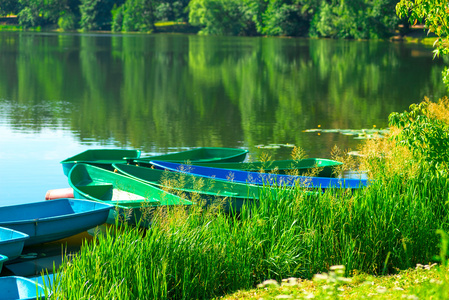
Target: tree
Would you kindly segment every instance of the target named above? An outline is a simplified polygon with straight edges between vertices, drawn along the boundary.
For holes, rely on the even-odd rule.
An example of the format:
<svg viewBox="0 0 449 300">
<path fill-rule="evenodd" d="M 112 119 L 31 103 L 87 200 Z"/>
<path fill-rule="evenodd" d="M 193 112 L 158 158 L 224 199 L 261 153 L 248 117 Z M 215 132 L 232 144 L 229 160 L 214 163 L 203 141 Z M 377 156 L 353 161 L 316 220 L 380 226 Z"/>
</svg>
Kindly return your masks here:
<svg viewBox="0 0 449 300">
<path fill-rule="evenodd" d="M 125 0 L 81 0 L 80 10 L 81 16 L 80 24 L 82 29 L 87 31 L 94 30 L 108 30 L 111 28 L 112 16 L 112 12 L 114 5 L 119 6 L 123 4 Z"/>
<path fill-rule="evenodd" d="M 53 24 L 55 24 L 59 22 L 67 24 L 71 22 L 74 23 L 76 18 L 79 17 L 78 7 L 80 3 L 80 0 L 19 0 L 18 4 L 22 7 L 21 11 L 18 14 L 19 23 L 25 27 L 32 27 Z M 65 20 L 61 20 L 59 19 L 65 15 Z"/>
<path fill-rule="evenodd" d="M 189 15 L 189 22 L 193 25 L 204 27 L 200 32 L 200 33 L 208 35 L 244 35 L 248 24 L 249 16 L 245 13 L 245 9 L 241 0 L 192 0 L 189 5 L 190 12 Z"/>
<path fill-rule="evenodd" d="M 156 19 L 162 21 L 178 21 L 183 22 L 188 21 L 188 8 L 189 0 L 165 0 L 158 4 L 156 8 Z"/>
<path fill-rule="evenodd" d="M 123 31 L 135 31 L 148 32 L 154 29 L 155 16 L 155 12 L 158 1 L 152 0 L 127 0 L 124 5 L 123 12 Z"/>
<path fill-rule="evenodd" d="M 424 23 L 426 30 L 430 33 L 434 33 L 438 37 L 434 45 L 436 47 L 434 51 L 434 57 L 442 55 L 447 55 L 449 51 L 448 37 L 449 33 L 449 18 L 448 20 L 449 10 L 448 5 L 446 0 L 436 0 L 432 1 L 418 0 L 401 0 L 396 6 L 397 15 L 401 18 L 408 18 L 411 24 Z M 449 69 L 446 67 L 443 71 L 443 81 L 449 88 Z"/>
<path fill-rule="evenodd" d="M 308 36 L 309 27 L 315 7 L 317 1 L 303 0 L 270 0 L 262 16 L 263 24 L 262 34 L 271 35 L 305 36 Z"/>
<path fill-rule="evenodd" d="M 397 26 L 398 19 L 394 13 L 394 7 L 397 0 L 347 0 L 345 1 L 337 0 L 331 1 L 322 1 L 320 6 L 312 21 L 311 28 L 311 35 L 328 37 L 365 39 L 372 38 L 384 38 L 390 36 L 394 31 Z"/>
<path fill-rule="evenodd" d="M 16 0 L 0 0 L 0 16 L 6 16 L 9 14 L 16 14 L 20 11 L 19 8 L 19 2 Z"/>
</svg>

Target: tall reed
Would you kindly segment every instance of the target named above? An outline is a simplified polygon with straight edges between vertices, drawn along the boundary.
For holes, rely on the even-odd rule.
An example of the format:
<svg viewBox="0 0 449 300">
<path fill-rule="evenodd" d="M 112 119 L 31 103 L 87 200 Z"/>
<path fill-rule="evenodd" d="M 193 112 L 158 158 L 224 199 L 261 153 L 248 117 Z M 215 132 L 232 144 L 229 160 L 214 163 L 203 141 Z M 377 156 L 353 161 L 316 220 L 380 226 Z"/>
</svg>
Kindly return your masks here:
<svg viewBox="0 0 449 300">
<path fill-rule="evenodd" d="M 80 252 L 63 267 L 56 283 L 63 288 L 55 293 L 63 298 L 115 298 L 119 299 L 168 298 L 180 299 L 216 297 L 239 289 L 250 288 L 266 279 L 278 279 L 293 277 L 311 278 L 315 273 L 327 270 L 330 265 L 344 264 L 349 273 L 354 270 L 377 274 L 407 268 L 420 263 L 428 263 L 437 252 L 438 236 L 434 233 L 439 228 L 447 230 L 449 187 L 447 181 L 437 179 L 433 182 L 422 182 L 414 180 L 405 184 L 402 178 L 394 178 L 389 181 L 375 181 L 366 189 L 353 191 L 337 190 L 314 196 L 306 195 L 300 190 L 278 189 L 266 189 L 257 206 L 247 207 L 238 215 L 225 215 L 220 211 L 171 209 L 155 211 L 152 228 L 145 230 L 127 227 L 111 227 L 105 236 L 100 235 L 90 244 L 83 246 Z"/>
</svg>

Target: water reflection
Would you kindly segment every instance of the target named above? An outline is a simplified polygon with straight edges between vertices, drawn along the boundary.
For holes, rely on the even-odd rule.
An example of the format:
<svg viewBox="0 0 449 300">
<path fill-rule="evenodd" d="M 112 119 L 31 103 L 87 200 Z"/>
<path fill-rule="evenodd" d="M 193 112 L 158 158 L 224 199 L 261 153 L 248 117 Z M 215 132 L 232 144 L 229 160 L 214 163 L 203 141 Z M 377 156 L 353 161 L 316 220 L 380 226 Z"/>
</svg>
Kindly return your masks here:
<svg viewBox="0 0 449 300">
<path fill-rule="evenodd" d="M 25 247 L 20 257 L 4 265 L 0 276 L 13 276 L 34 277 L 40 280 L 41 275 L 47 273 L 51 274 L 54 266 L 57 270 L 62 262 L 64 256 L 69 257 L 79 251 L 82 243 L 90 242 L 94 237 L 87 232 L 83 232 L 72 237 L 49 243 Z"/>
<path fill-rule="evenodd" d="M 403 110 L 411 103 L 419 101 L 426 95 L 438 97 L 445 92 L 438 75 L 442 67 L 440 61 L 433 61 L 430 48 L 382 42 L 367 42 L 266 38 L 205 37 L 182 35 L 100 35 L 0 33 L 0 84 L 0 106 L 7 106 L 10 125 L 38 130 L 49 126 L 69 128 L 82 142 L 94 140 L 104 144 L 124 145 L 150 152 L 165 152 L 168 147 L 221 146 L 241 146 L 250 147 L 262 143 L 293 143 L 309 150 L 323 146 L 327 154 L 335 142 L 343 143 L 345 149 L 348 142 L 338 136 L 320 137 L 320 142 L 303 135 L 302 130 L 320 125 L 324 128 L 368 128 L 374 125 L 385 126 L 389 112 Z M 324 149 L 311 151 L 324 153 Z"/>
</svg>

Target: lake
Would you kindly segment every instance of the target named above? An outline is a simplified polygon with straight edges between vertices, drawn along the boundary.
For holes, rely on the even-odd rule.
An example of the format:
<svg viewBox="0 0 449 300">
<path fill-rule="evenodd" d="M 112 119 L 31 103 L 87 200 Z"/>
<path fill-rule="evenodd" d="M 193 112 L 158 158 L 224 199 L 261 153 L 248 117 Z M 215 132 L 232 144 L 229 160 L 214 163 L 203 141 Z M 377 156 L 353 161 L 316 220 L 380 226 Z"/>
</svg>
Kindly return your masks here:
<svg viewBox="0 0 449 300">
<path fill-rule="evenodd" d="M 442 60 L 432 60 L 432 48 L 419 45 L 376 41 L 352 41 L 251 37 L 208 37 L 189 35 L 92 34 L 18 33 L 0 32 L 0 164 L 2 172 L 0 183 L 0 205 L 40 201 L 48 190 L 69 187 L 59 161 L 85 150 L 96 148 L 139 148 L 144 155 L 165 153 L 203 146 L 236 147 L 248 149 L 252 160 L 267 152 L 273 159 L 288 159 L 293 145 L 301 147 L 309 157 L 330 158 L 331 147 L 356 150 L 361 140 L 339 133 L 303 132 L 308 129 L 363 129 L 388 127 L 388 114 L 394 111 L 403 111 L 412 103 L 420 102 L 425 95 L 436 100 L 447 92 L 441 81 Z"/>
</svg>

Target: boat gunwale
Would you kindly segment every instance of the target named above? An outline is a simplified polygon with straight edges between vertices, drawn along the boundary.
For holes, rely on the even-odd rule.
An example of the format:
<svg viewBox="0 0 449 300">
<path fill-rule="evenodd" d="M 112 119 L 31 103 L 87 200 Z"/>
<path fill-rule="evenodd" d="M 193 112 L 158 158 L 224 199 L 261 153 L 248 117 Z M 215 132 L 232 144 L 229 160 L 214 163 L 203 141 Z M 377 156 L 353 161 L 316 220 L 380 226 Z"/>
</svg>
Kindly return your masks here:
<svg viewBox="0 0 449 300">
<path fill-rule="evenodd" d="M 145 185 L 149 186 L 151 189 L 158 190 L 180 199 L 182 203 L 176 204 L 161 204 L 159 199 L 158 203 L 147 200 L 146 201 L 147 197 L 145 197 L 145 200 L 103 200 L 92 196 L 80 190 L 78 186 L 72 182 L 71 178 L 72 173 L 78 169 L 83 167 L 88 168 L 100 170 L 108 173 L 116 177 L 123 178 L 126 180 L 135 180 L 130 177 L 101 168 L 88 164 L 81 163 L 76 165 L 70 170 L 68 178 L 69 184 L 74 190 L 77 193 L 90 200 L 94 202 L 106 203 L 122 209 L 129 209 L 134 207 L 125 206 L 124 204 L 135 204 L 139 203 L 142 204 L 141 207 L 147 208 L 164 206 L 179 205 L 193 205 L 194 202 L 166 192 L 159 188 L 147 183 L 143 182 L 139 180 L 138 182 Z M 150 204 L 152 205 L 142 205 L 146 203 Z M 112 186 L 114 189 L 114 184 L 110 183 Z M 96 182 L 93 179 L 92 182 Z"/>
<path fill-rule="evenodd" d="M 290 175 L 254 172 L 230 169 L 224 169 L 191 165 L 192 164 L 183 164 L 164 161 L 150 161 L 151 164 L 160 169 L 164 169 L 175 172 L 195 174 L 196 176 L 207 177 L 211 178 L 217 175 L 207 175 L 190 171 L 188 170 L 196 167 L 197 169 L 211 172 L 215 169 L 219 172 L 229 171 L 230 175 L 247 173 L 246 183 L 249 184 L 263 185 L 280 186 L 294 186 L 299 183 L 301 187 L 316 189 L 340 188 L 351 189 L 362 188 L 369 184 L 369 180 L 365 179 L 338 178 L 320 177 L 315 177 L 295 175 Z M 245 183 L 243 182 L 245 181 L 232 177 L 235 182 Z M 220 174 L 216 179 L 224 180 Z M 259 181 L 254 182 L 253 179 L 260 179 L 260 183 Z M 316 185 L 310 181 L 317 181 Z M 178 165 L 177 168 L 169 165 Z"/>
<path fill-rule="evenodd" d="M 162 189 L 165 188 L 173 189 L 173 190 L 185 192 L 190 193 L 196 193 L 203 194 L 209 196 L 231 197 L 234 198 L 242 198 L 246 199 L 248 197 L 240 195 L 237 193 L 222 191 L 224 192 L 215 192 L 196 190 L 192 189 L 180 188 L 169 186 L 160 183 L 156 183 L 140 178 L 125 171 L 120 168 L 119 164 L 113 164 L 114 169 L 115 168 L 120 172 L 125 175 L 145 183 L 157 186 L 157 187 Z M 216 180 L 222 181 L 224 180 L 217 179 L 213 179 Z M 121 165 L 125 165 L 127 164 L 123 164 Z"/>
<path fill-rule="evenodd" d="M 68 202 L 77 201 L 75 202 L 82 201 L 86 201 L 90 202 L 94 205 L 100 205 L 106 207 L 101 207 L 97 209 L 95 208 L 87 210 L 89 211 L 84 211 L 65 214 L 61 214 L 47 217 L 30 219 L 26 219 L 14 221 L 6 221 L 0 220 L 0 227 L 4 227 L 4 224 L 13 224 L 17 225 L 22 224 L 28 224 L 32 222 L 49 222 L 60 219 L 70 219 L 81 216 L 85 216 L 97 213 L 106 210 L 111 210 L 114 206 L 110 204 L 106 203 L 102 203 L 97 201 L 93 201 L 88 199 L 80 199 L 62 198 L 51 200 L 42 201 L 42 202 L 51 201 L 59 201 L 68 200 Z M 38 201 L 33 203 L 29 203 L 14 205 L 2 206 L 4 207 L 27 206 L 31 206 L 31 204 L 39 203 Z"/>
<path fill-rule="evenodd" d="M 23 232 L 5 227 L 4 226 L 0 226 L 0 231 L 11 231 L 19 235 L 20 236 L 13 237 L 7 240 L 0 240 L 0 244 L 7 244 L 24 240 L 24 241 L 30 238 L 31 237 L 27 234 Z"/>
</svg>

